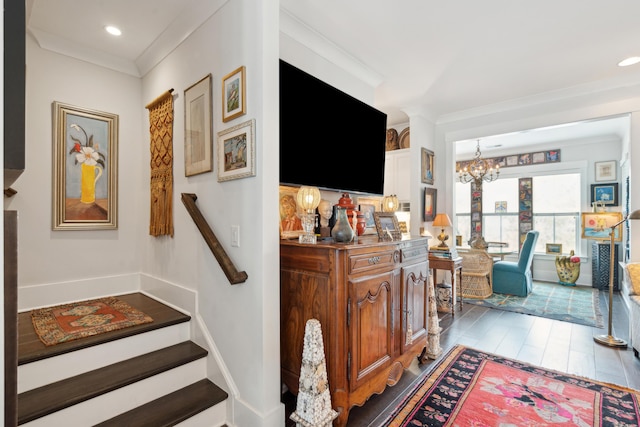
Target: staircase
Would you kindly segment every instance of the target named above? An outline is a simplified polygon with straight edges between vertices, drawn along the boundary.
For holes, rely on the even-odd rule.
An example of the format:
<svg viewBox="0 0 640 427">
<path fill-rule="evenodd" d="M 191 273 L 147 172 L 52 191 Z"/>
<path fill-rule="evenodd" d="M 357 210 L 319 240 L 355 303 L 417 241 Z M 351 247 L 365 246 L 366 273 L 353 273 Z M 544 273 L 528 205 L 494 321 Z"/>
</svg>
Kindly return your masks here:
<svg viewBox="0 0 640 427">
<path fill-rule="evenodd" d="M 225 425 L 227 393 L 206 378 L 206 361 L 207 351 L 190 340 L 190 317 L 140 293 L 117 296 L 152 317 L 154 322 L 48 347 L 40 342 L 33 330 L 29 313 L 20 313 L 18 321 L 18 425 L 31 427 L 42 426 L 111 426 L 152 427 L 180 425 L 190 427 L 215 427 Z"/>
</svg>

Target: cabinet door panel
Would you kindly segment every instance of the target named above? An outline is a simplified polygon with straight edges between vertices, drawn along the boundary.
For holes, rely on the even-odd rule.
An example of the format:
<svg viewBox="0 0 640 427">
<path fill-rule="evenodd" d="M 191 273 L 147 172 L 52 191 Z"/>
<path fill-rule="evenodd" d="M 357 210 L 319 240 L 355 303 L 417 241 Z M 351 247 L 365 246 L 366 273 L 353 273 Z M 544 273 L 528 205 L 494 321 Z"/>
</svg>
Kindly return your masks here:
<svg viewBox="0 0 640 427">
<path fill-rule="evenodd" d="M 402 297 L 405 303 L 401 314 L 402 328 L 403 335 L 401 341 L 401 352 L 403 353 L 415 345 L 424 345 L 428 330 L 428 292 L 428 288 L 427 263 L 425 262 L 402 268 Z"/>
<path fill-rule="evenodd" d="M 350 365 L 350 381 L 352 391 L 377 373 L 389 366 L 393 358 L 393 297 L 394 281 L 397 276 L 393 271 L 359 280 L 349 282 L 350 296 L 350 352 L 351 356 Z"/>
</svg>

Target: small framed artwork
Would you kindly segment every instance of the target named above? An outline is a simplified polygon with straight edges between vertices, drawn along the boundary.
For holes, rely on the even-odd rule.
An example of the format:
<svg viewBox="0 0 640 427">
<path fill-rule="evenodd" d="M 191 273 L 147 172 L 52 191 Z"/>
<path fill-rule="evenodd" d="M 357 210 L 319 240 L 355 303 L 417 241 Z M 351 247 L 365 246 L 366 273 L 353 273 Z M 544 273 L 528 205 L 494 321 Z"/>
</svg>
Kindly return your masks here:
<svg viewBox="0 0 640 427">
<path fill-rule="evenodd" d="M 218 133 L 218 182 L 248 177 L 255 176 L 255 118 L 248 121 L 232 127 Z"/>
<path fill-rule="evenodd" d="M 435 219 L 436 213 L 437 190 L 433 188 L 425 188 L 424 195 L 424 208 L 423 221 L 432 221 Z"/>
<path fill-rule="evenodd" d="M 546 254 L 558 255 L 562 254 L 562 244 L 552 243 L 546 243 Z"/>
<path fill-rule="evenodd" d="M 117 228 L 118 138 L 118 115 L 69 105 L 54 101 L 53 106 L 54 161 L 53 168 L 53 205 L 52 226 L 53 230 L 97 230 Z"/>
<path fill-rule="evenodd" d="M 240 67 L 227 75 L 222 79 L 223 122 L 227 122 L 246 113 L 245 73 L 245 66 Z"/>
<path fill-rule="evenodd" d="M 280 231 L 280 235 L 281 239 L 297 238 L 303 233 L 303 229 L 300 215 L 304 213 L 302 209 L 298 207 L 296 199 L 298 189 L 293 187 L 280 186 L 279 191 Z"/>
<path fill-rule="evenodd" d="M 506 213 L 507 211 L 507 201 L 496 201 L 495 204 L 495 213 Z"/>
<path fill-rule="evenodd" d="M 618 183 L 610 183 L 606 184 L 591 184 L 591 203 L 598 202 L 606 206 L 619 206 L 618 195 Z"/>
<path fill-rule="evenodd" d="M 421 148 L 421 183 L 434 185 L 434 152 L 426 149 L 427 148 Z"/>
<path fill-rule="evenodd" d="M 185 90 L 185 137 L 184 141 L 185 159 L 185 176 L 191 176 L 203 173 L 213 171 L 212 150 L 213 142 L 212 127 L 212 118 L 211 73 Z"/>
<path fill-rule="evenodd" d="M 610 238 L 611 227 L 621 222 L 623 218 L 621 212 L 611 212 L 607 213 L 581 213 L 582 231 L 581 237 L 586 239 L 603 240 L 609 240 Z M 614 241 L 621 242 L 621 227 L 616 227 L 614 233 Z"/>
<path fill-rule="evenodd" d="M 365 227 L 367 228 L 371 228 L 375 227 L 374 215 L 375 211 L 375 206 L 371 204 L 360 204 L 358 208 L 358 209 L 363 215 L 365 219 Z"/>
<path fill-rule="evenodd" d="M 595 162 L 595 181 L 612 181 L 617 179 L 616 162 L 615 160 L 611 160 L 612 161 Z"/>
<path fill-rule="evenodd" d="M 397 218 L 393 212 L 374 212 L 374 219 L 379 240 L 387 241 L 391 241 L 400 240 L 401 236 L 399 225 Z"/>
</svg>

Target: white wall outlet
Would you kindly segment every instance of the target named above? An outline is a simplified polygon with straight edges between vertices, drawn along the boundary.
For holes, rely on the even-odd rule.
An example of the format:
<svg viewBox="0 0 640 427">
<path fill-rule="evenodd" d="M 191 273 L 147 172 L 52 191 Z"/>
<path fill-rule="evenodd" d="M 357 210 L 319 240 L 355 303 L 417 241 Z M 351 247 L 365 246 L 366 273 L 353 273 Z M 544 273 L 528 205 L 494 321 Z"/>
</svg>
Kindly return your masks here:
<svg viewBox="0 0 640 427">
<path fill-rule="evenodd" d="M 240 245 L 240 229 L 239 225 L 232 225 L 231 228 L 231 246 L 234 247 L 239 247 Z"/>
</svg>

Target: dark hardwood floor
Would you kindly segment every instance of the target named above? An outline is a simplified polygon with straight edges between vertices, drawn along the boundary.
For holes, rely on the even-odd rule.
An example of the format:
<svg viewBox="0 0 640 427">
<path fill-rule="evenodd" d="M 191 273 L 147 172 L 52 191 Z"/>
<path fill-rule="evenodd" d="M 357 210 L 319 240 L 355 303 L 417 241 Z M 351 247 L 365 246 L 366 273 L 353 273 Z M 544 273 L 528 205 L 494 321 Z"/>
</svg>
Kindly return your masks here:
<svg viewBox="0 0 640 427">
<path fill-rule="evenodd" d="M 593 335 L 608 334 L 608 292 L 600 291 L 600 305 L 605 325 L 602 329 L 466 304 L 460 312 L 457 305 L 455 316 L 440 313 L 440 325 L 443 329 L 440 340 L 444 352 L 458 344 L 516 359 L 547 368 L 633 388 L 640 389 L 640 359 L 635 358 L 632 348 L 614 349 L 594 342 Z M 373 396 L 361 407 L 351 408 L 347 427 L 378 427 L 377 419 L 395 406 L 394 402 L 406 392 L 422 373 L 432 368 L 434 361 L 420 365 L 415 361 L 395 386 L 387 388 L 382 394 Z M 629 340 L 628 314 L 620 295 L 615 293 L 613 303 L 613 336 Z M 296 409 L 294 397 L 286 394 L 283 401 L 287 404 L 287 414 Z M 295 425 L 288 420 L 287 427 Z"/>
</svg>

